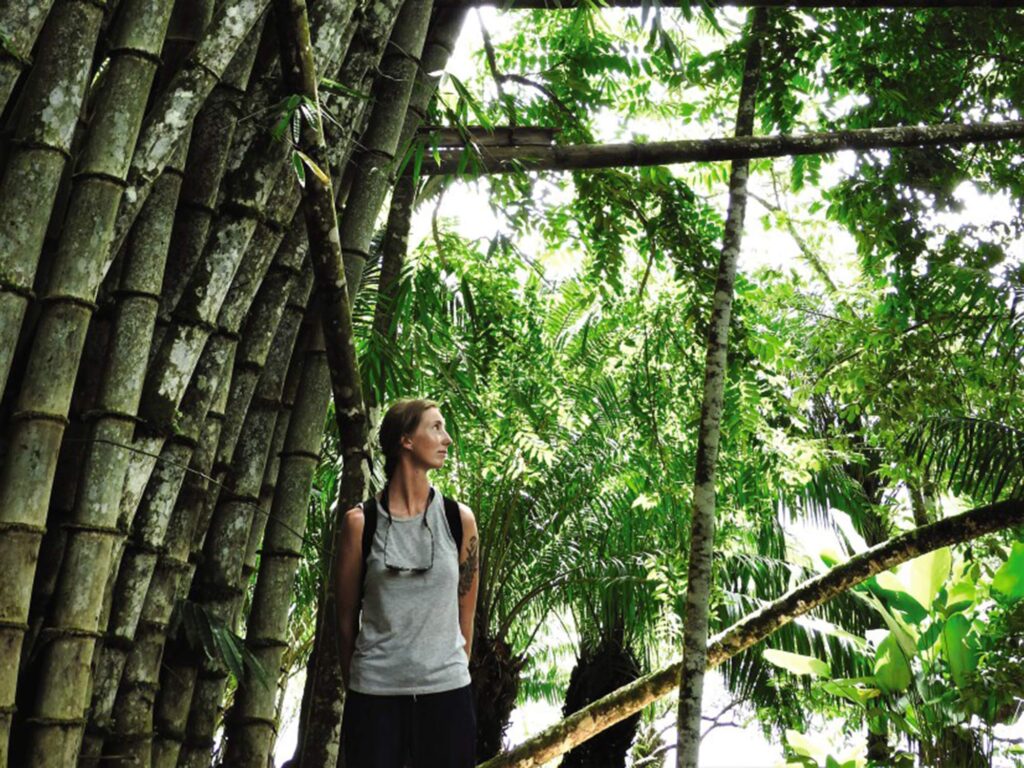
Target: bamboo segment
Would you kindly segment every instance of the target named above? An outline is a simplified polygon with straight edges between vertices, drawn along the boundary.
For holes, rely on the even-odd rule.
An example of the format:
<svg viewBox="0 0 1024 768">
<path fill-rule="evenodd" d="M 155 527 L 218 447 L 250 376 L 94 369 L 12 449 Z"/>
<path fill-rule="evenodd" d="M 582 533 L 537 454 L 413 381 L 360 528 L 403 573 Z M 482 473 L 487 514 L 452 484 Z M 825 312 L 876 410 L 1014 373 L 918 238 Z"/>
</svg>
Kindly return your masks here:
<svg viewBox="0 0 1024 768">
<path fill-rule="evenodd" d="M 150 192 L 153 184 L 185 130 L 191 125 L 216 84 L 223 78 L 231 62 L 266 9 L 269 0 L 227 0 L 220 8 L 203 39 L 148 113 L 127 176 L 127 188 L 116 218 L 112 240 L 112 251 L 117 251 Z"/>
<path fill-rule="evenodd" d="M 175 255 L 174 270 L 169 270 L 161 296 L 160 319 L 167 322 L 203 250 L 217 201 L 217 196 L 225 171 L 227 158 L 236 134 L 238 119 L 246 93 L 246 86 L 262 49 L 259 45 L 263 24 L 257 23 L 196 117 L 186 166 L 180 206 L 175 219 L 172 240 L 172 251 Z"/>
<path fill-rule="evenodd" d="M 368 252 L 369 240 L 365 233 L 372 233 L 381 205 L 391 186 L 396 154 L 404 125 L 430 18 L 432 3 L 427 0 L 406 0 L 391 40 L 381 63 L 381 76 L 370 122 L 360 141 L 360 151 L 351 160 L 355 170 L 350 197 L 339 222 L 347 281 L 354 295 L 358 290 Z"/>
<path fill-rule="evenodd" d="M 53 0 L 23 0 L 23 2 L 10 2 L 0 5 L 0 34 L 5 43 L 0 48 L 0 113 L 2 113 L 22 71 L 29 66 L 32 49 L 53 3 Z"/>
<path fill-rule="evenodd" d="M 218 501 L 203 551 L 202 563 L 193 586 L 193 598 L 220 620 L 231 626 L 245 593 L 242 578 L 246 549 L 259 501 L 259 496 L 285 380 L 300 323 L 290 320 L 280 324 L 239 438 L 225 486 Z M 179 764 L 191 768 L 205 768 L 210 762 L 214 731 L 227 677 L 227 670 L 220 661 L 204 660 L 195 686 Z M 304 303 L 304 297 L 295 297 Z"/>
<path fill-rule="evenodd" d="M 313 338 L 305 354 L 301 377 L 281 456 L 277 487 L 261 553 L 260 569 L 249 619 L 246 640 L 247 648 L 259 659 L 267 673 L 276 679 L 287 640 L 289 605 L 305 528 L 309 488 L 318 462 L 323 434 L 323 423 L 330 397 L 330 382 L 322 333 L 316 322 Z M 225 762 L 238 768 L 264 768 L 276 737 L 277 719 L 273 688 L 265 689 L 248 675 L 236 694 L 235 706 L 228 719 L 226 730 Z"/>
<path fill-rule="evenodd" d="M 86 88 L 103 12 L 103 3 L 69 2 L 58 5 L 47 19 L 41 35 L 36 65 L 31 69 L 21 97 L 12 143 L 13 148 L 0 183 L 0 331 L 0 393 L 5 388 L 26 307 L 33 296 L 33 284 L 41 250 L 61 177 L 70 154 L 73 135 Z M 8 12 L 12 23 L 22 16 L 12 3 Z M 5 706 L 4 683 L 0 682 L 0 708 Z M 0 607 L 0 621 L 8 616 Z"/>
</svg>

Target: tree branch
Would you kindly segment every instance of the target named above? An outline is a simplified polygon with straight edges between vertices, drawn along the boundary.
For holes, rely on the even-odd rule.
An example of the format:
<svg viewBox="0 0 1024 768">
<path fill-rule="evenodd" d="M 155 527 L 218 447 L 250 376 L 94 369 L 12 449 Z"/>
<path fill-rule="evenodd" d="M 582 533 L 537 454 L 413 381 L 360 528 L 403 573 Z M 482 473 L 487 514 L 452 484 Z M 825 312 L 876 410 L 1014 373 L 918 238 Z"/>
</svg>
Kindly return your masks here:
<svg viewBox="0 0 1024 768">
<path fill-rule="evenodd" d="M 643 166 L 702 161 L 707 162 L 778 156 L 824 154 L 845 150 L 865 150 L 920 146 L 956 145 L 1010 140 L 1024 138 L 1024 121 L 1007 121 L 996 123 L 964 124 L 943 124 L 927 126 L 904 126 L 811 133 L 802 135 L 759 136 L 654 142 L 645 144 L 629 143 L 566 146 L 480 147 L 475 162 L 468 163 L 466 175 L 507 173 L 518 170 L 578 170 L 630 166 Z M 456 173 L 463 149 L 441 149 L 439 163 L 425 157 L 421 173 L 425 175 L 446 175 Z"/>
<path fill-rule="evenodd" d="M 965 542 L 987 534 L 1024 524 L 1024 497 L 992 504 L 915 529 L 876 546 L 821 575 L 807 581 L 712 638 L 708 651 L 708 668 L 713 668 L 766 638 L 788 623 L 874 575 L 913 558 L 942 547 Z M 676 663 L 641 678 L 582 709 L 513 749 L 482 764 L 480 768 L 537 768 L 675 690 L 681 663 Z"/>
</svg>

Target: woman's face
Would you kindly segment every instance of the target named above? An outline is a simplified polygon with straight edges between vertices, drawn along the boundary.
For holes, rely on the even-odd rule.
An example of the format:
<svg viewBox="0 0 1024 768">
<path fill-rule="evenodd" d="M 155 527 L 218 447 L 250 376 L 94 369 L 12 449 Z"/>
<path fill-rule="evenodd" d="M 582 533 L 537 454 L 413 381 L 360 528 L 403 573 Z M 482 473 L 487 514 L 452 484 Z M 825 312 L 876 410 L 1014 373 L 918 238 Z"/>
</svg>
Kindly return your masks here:
<svg viewBox="0 0 1024 768">
<path fill-rule="evenodd" d="M 409 450 L 411 454 L 410 458 L 416 463 L 429 468 L 435 469 L 443 466 L 447 454 L 448 446 L 452 443 L 452 439 L 445 429 L 445 421 L 438 408 L 430 408 L 422 413 L 419 423 L 413 432 L 404 436 L 402 442 L 403 447 Z"/>
</svg>

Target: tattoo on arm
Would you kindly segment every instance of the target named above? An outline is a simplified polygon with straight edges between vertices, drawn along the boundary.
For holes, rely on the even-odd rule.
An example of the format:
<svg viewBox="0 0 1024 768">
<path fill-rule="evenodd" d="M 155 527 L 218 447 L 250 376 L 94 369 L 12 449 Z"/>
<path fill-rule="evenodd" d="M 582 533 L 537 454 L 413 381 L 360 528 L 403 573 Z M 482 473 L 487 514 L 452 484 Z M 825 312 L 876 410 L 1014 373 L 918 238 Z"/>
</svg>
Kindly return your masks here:
<svg viewBox="0 0 1024 768">
<path fill-rule="evenodd" d="M 474 535 L 469 542 L 467 550 L 467 556 L 465 560 L 459 564 L 459 571 L 458 594 L 460 598 L 469 593 L 473 580 L 478 568 L 478 539 Z"/>
</svg>

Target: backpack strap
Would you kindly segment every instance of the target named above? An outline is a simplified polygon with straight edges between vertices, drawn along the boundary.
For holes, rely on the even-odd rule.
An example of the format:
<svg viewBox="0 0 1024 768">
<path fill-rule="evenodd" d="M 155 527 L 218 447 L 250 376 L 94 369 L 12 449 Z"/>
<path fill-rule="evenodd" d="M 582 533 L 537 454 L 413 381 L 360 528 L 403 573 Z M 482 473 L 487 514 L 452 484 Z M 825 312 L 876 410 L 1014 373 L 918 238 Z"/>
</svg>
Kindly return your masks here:
<svg viewBox="0 0 1024 768">
<path fill-rule="evenodd" d="M 463 528 L 462 524 L 461 513 L 458 502 L 447 497 L 443 497 L 445 513 L 449 529 L 452 535 L 456 545 L 457 559 L 461 557 L 461 549 L 463 538 Z"/>
</svg>

